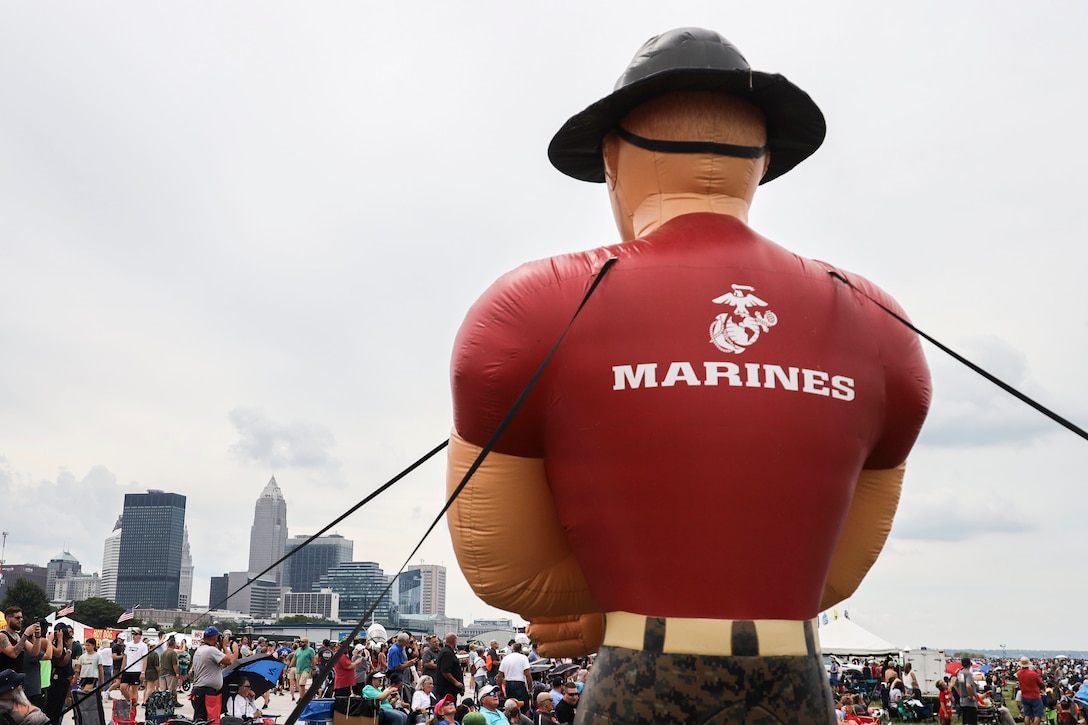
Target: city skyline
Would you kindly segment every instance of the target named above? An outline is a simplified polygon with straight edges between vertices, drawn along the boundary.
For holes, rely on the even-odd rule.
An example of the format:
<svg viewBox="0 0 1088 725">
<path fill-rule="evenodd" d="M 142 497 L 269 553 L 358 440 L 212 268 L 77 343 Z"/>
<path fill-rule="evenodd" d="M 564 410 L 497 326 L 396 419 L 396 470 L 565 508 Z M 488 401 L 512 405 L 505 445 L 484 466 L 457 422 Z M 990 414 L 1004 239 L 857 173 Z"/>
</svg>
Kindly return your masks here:
<svg viewBox="0 0 1088 725">
<path fill-rule="evenodd" d="M 301 556 L 306 561 L 296 561 L 294 567 L 301 577 L 314 580 L 309 586 L 293 592 L 299 594 L 314 592 L 329 585 L 322 575 L 346 564 L 333 578 L 351 578 L 350 572 L 363 571 L 370 575 L 376 572 L 383 588 L 392 575 L 383 574 L 380 564 L 370 561 L 353 561 L 354 542 L 340 534 L 333 533 L 319 537 L 308 545 Z M 391 605 L 400 607 L 402 602 L 412 602 L 405 614 L 445 615 L 446 567 L 442 565 L 418 563 L 407 566 L 388 596 L 397 601 L 383 601 L 380 611 L 385 617 Z M 209 607 L 215 603 L 213 593 L 222 592 L 221 598 L 234 591 L 246 581 L 245 571 L 230 571 L 221 575 L 209 574 L 209 602 L 191 602 L 194 572 L 198 568 L 191 558 L 187 523 L 182 530 L 181 563 L 179 581 L 179 608 L 186 603 Z M 257 497 L 254 522 L 251 528 L 249 559 L 251 566 L 255 561 L 253 545 L 259 524 L 269 522 L 259 518 L 264 514 L 276 522 L 276 528 L 286 533 L 286 498 L 273 475 Z M 120 559 L 121 539 L 124 528 L 124 509 L 103 541 L 101 566 L 92 573 L 100 578 L 96 595 L 116 601 L 109 593 L 110 561 Z M 249 613 L 249 593 L 240 592 L 230 598 L 230 602 L 219 607 Z M 310 535 L 297 535 L 284 541 L 286 551 L 295 551 Z M 65 550 L 64 558 L 78 569 L 86 562 Z M 135 503 L 147 500 L 147 495 L 165 493 L 154 489 L 131 500 Z M 261 568 L 248 570 L 248 574 L 257 574 L 275 560 L 268 556 Z M 376 591 L 372 583 L 365 586 L 368 597 Z M 113 563 L 112 568 L 115 589 L 118 563 Z M 355 608 L 349 595 L 348 613 L 354 613 Z M 49 560 L 55 565 L 62 555 L 57 555 Z M 282 567 L 293 561 L 289 557 Z M 260 578 L 271 578 L 270 572 Z M 282 586 L 289 586 L 285 579 Z"/>
</svg>

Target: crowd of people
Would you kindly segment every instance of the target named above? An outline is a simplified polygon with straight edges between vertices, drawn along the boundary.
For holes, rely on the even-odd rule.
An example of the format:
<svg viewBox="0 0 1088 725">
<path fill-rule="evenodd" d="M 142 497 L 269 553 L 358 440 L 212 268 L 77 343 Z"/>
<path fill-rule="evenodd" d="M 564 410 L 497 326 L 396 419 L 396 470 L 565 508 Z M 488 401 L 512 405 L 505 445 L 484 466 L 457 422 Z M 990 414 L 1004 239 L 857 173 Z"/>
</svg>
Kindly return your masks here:
<svg viewBox="0 0 1088 725">
<path fill-rule="evenodd" d="M 17 689 L 26 699 L 29 706 L 43 713 L 47 720 L 58 724 L 63 712 L 72 705 L 72 691 L 99 692 L 107 699 L 116 691 L 121 698 L 146 705 L 148 698 L 160 691 L 176 703 L 177 693 L 187 677 L 191 657 L 186 640 L 171 636 L 161 642 L 145 642 L 140 628 L 133 628 L 127 642 L 120 638 L 100 643 L 94 638 L 76 639 L 71 628 L 61 621 L 51 628 L 45 621 L 24 622 L 22 609 L 12 606 L 4 612 L 6 623 L 0 631 L 0 672 L 8 671 L 22 677 Z"/>
<path fill-rule="evenodd" d="M 899 719 L 926 720 L 937 717 L 943 725 L 949 725 L 955 716 L 965 725 L 985 721 L 1011 725 L 1020 721 L 1028 725 L 1042 725 L 1043 721 L 1065 725 L 1088 722 L 1088 710 L 1075 699 L 1088 676 L 1088 660 L 1076 660 L 1065 657 L 1051 659 L 1025 658 L 977 660 L 967 657 L 947 662 L 944 676 L 935 683 L 936 697 L 924 692 L 917 674 L 909 662 L 900 666 L 890 657 L 883 661 L 853 661 L 848 669 L 834 657 L 829 668 L 829 678 L 836 695 L 836 713 L 840 721 L 867 723 Z"/>
<path fill-rule="evenodd" d="M 338 657 L 339 644 L 326 640 L 314 648 L 306 637 L 294 641 L 290 646 L 278 647 L 272 642 L 276 657 L 286 664 L 284 675 L 275 691 L 297 699 L 319 672 L 326 672 L 327 681 L 319 685 L 319 693 L 339 698 L 354 698 L 374 704 L 380 725 L 406 725 L 410 723 L 472 723 L 478 714 L 486 725 L 572 723 L 587 671 L 572 666 L 570 675 L 546 678 L 546 669 L 536 672 L 531 664 L 539 659 L 529 642 L 512 640 L 501 650 L 497 641 L 469 646 L 460 644 L 454 632 L 442 638 L 428 634 L 420 639 L 403 631 L 388 642 L 356 640 Z"/>
<path fill-rule="evenodd" d="M 176 706 L 179 691 L 188 683 L 196 722 L 235 718 L 243 723 L 259 722 L 272 696 L 286 696 L 297 702 L 317 678 L 317 694 L 338 699 L 346 709 L 354 702 L 376 710 L 379 725 L 433 724 L 541 725 L 573 723 L 587 670 L 566 662 L 559 675 L 545 677 L 551 666 L 533 667 L 539 658 L 523 634 L 500 649 L 499 643 L 462 645 L 455 633 L 418 638 L 403 631 L 387 642 L 361 639 L 348 644 L 325 641 L 312 644 L 307 636 L 281 642 L 207 628 L 190 649 L 188 640 L 175 635 L 147 642 L 141 627 L 130 627 L 126 637 L 100 643 L 90 637 L 79 643 L 65 624 L 23 623 L 23 612 L 15 606 L 5 612 L 7 623 L 0 634 L 0 713 L 14 725 L 59 725 L 75 690 L 148 708 L 157 707 L 163 698 Z M 267 654 L 284 664 L 282 676 L 258 697 L 250 680 L 239 681 L 237 689 L 224 687 L 224 670 L 234 662 L 254 654 Z M 42 682 L 42 661 L 50 662 L 48 682 Z"/>
</svg>

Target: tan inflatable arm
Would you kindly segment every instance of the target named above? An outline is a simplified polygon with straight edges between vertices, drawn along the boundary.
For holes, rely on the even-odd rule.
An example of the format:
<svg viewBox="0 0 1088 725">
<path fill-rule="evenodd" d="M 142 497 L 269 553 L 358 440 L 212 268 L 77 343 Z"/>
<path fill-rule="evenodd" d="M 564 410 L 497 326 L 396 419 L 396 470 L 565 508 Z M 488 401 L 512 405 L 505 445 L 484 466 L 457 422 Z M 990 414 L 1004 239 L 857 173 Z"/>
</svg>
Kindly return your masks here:
<svg viewBox="0 0 1088 725">
<path fill-rule="evenodd" d="M 832 560 L 820 608 L 825 611 L 853 594 L 879 555 L 890 531 L 899 500 L 905 468 L 905 463 L 896 468 L 884 470 L 863 470 L 859 476 L 853 500 Z"/>
<path fill-rule="evenodd" d="M 535 618 L 526 631 L 532 640 L 540 643 L 538 651 L 541 656 L 555 658 L 577 658 L 596 652 L 600 649 L 603 639 L 604 617 L 600 613 L 550 618 Z"/>
<path fill-rule="evenodd" d="M 571 550 L 556 511 L 541 459 L 525 458 L 491 452 L 448 511 L 447 519 L 455 552 L 466 578 L 477 595 L 492 606 L 518 613 L 526 619 L 595 613 L 601 611 L 590 593 L 583 573 Z M 454 431 L 450 438 L 447 475 L 447 496 L 455 489 L 482 448 L 464 440 Z"/>
</svg>

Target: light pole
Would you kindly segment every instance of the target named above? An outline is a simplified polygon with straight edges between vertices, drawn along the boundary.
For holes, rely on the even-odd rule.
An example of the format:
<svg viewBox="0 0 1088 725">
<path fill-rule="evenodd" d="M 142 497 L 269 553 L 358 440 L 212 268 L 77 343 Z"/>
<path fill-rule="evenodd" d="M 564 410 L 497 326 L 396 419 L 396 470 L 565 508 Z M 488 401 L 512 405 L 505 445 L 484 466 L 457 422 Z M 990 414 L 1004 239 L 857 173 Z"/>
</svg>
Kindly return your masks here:
<svg viewBox="0 0 1088 725">
<path fill-rule="evenodd" d="M 4 581 L 4 567 L 6 548 L 6 542 L 9 532 L 3 530 L 2 535 L 3 540 L 0 546 L 0 587 L 1 589 Z"/>
</svg>

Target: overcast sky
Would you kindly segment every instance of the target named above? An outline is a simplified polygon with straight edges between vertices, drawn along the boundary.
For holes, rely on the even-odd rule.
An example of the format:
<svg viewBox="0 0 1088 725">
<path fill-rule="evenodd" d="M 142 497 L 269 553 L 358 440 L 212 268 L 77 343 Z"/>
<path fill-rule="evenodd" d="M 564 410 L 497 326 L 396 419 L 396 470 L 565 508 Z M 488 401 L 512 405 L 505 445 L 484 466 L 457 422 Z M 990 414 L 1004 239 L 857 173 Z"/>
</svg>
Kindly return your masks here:
<svg viewBox="0 0 1088 725">
<path fill-rule="evenodd" d="M 527 260 L 617 242 L 605 189 L 561 176 L 546 160 L 547 143 L 566 118 L 605 95 L 637 48 L 651 35 L 686 24 L 714 28 L 734 42 L 757 70 L 782 73 L 810 93 L 828 119 L 828 141 L 809 161 L 760 190 L 749 221 L 756 230 L 790 249 L 864 275 L 893 294 L 921 328 L 1083 426 L 1087 424 L 1084 183 L 1088 4 L 1076 2 L 553 2 L 539 5 L 471 0 L 457 3 L 4 2 L 0 30 L 0 488 L 8 563 L 44 563 L 65 547 L 93 572 L 126 493 L 158 488 L 187 495 L 197 602 L 206 602 L 209 576 L 245 567 L 254 500 L 274 472 L 287 500 L 291 535 L 312 533 L 446 437 L 451 425 L 448 366 L 453 337 L 470 304 L 499 274 Z M 926 345 L 935 383 L 931 416 L 911 460 L 899 513 L 886 551 L 855 596 L 843 605 L 857 622 L 900 646 L 1088 649 L 1088 632 L 1065 613 L 1085 598 L 1083 476 L 1086 444 Z M 440 456 L 336 529 L 355 541 L 355 557 L 397 570 L 443 503 L 444 457 Z M 462 581 L 443 524 L 423 546 L 422 560 L 450 567 L 447 611 L 466 620 L 495 615 Z"/>
</svg>

